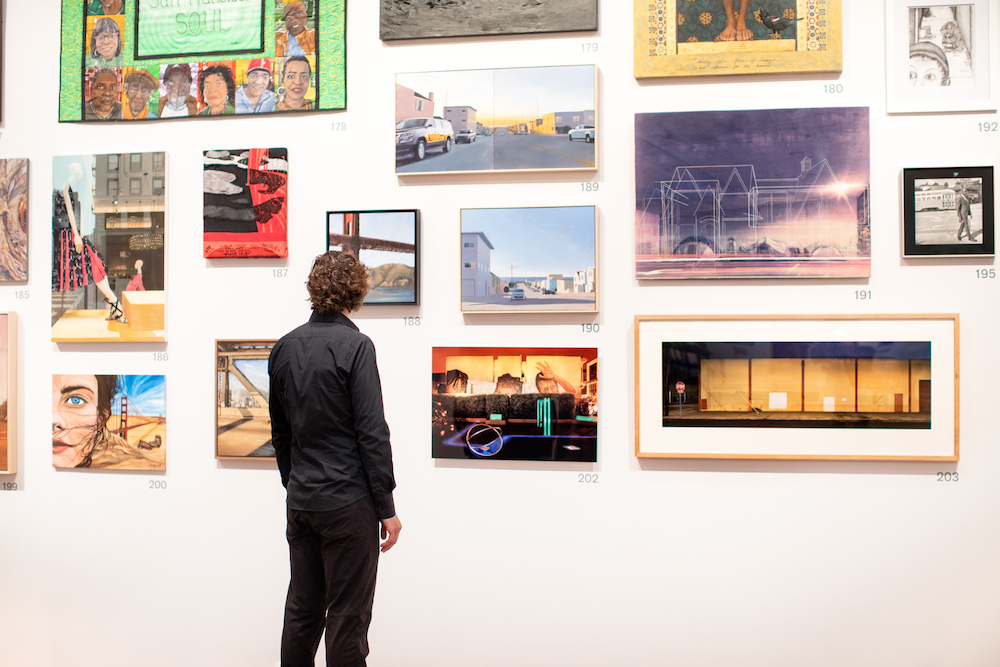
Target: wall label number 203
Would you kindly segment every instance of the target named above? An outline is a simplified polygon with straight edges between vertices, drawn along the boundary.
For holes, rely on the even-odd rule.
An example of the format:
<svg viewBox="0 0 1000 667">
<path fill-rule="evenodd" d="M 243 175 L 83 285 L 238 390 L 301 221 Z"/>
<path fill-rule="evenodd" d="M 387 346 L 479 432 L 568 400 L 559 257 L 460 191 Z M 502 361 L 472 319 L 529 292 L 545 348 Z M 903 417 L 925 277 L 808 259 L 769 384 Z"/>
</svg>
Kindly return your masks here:
<svg viewBox="0 0 1000 667">
<path fill-rule="evenodd" d="M 959 472 L 937 472 L 937 482 L 959 482 Z"/>
</svg>

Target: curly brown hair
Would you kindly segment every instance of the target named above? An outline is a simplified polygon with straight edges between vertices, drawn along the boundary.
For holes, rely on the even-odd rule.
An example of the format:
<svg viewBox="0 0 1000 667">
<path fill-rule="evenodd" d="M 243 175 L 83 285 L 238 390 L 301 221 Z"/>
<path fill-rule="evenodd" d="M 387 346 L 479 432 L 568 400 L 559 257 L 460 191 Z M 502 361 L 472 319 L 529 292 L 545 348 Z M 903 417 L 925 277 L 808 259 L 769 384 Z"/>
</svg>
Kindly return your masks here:
<svg viewBox="0 0 1000 667">
<path fill-rule="evenodd" d="M 337 251 L 329 251 L 315 258 L 306 284 L 313 310 L 321 314 L 335 314 L 346 310 L 352 312 L 360 308 L 370 286 L 368 268 L 352 255 Z"/>
</svg>

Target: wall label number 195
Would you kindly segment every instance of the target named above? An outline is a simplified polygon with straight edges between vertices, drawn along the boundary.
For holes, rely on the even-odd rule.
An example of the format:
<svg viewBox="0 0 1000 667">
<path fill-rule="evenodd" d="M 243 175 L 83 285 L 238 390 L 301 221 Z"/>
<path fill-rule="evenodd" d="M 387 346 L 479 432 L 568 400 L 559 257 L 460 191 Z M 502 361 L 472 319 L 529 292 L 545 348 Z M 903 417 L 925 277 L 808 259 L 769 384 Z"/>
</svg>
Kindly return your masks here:
<svg viewBox="0 0 1000 667">
<path fill-rule="evenodd" d="M 994 279 L 996 276 L 996 272 L 994 268 L 988 269 L 977 269 L 976 274 L 977 278 L 984 279 Z"/>
</svg>

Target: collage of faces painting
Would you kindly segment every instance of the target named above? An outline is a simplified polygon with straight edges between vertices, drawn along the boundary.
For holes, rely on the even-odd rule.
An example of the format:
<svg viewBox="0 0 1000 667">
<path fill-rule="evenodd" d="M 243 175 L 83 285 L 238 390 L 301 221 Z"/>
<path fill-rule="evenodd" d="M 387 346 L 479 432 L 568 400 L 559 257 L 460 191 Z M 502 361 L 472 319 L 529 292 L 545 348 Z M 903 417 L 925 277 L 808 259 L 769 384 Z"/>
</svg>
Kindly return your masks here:
<svg viewBox="0 0 1000 667">
<path fill-rule="evenodd" d="M 317 0 L 272 0 L 217 3 L 198 0 L 182 10 L 174 3 L 133 0 L 93 0 L 81 11 L 79 0 L 63 0 L 63 67 L 60 121 L 122 121 L 303 111 L 343 108 L 343 1 L 321 3 Z M 78 58 L 80 76 L 72 77 L 74 50 Z M 321 39 L 320 26 L 329 32 Z"/>
</svg>

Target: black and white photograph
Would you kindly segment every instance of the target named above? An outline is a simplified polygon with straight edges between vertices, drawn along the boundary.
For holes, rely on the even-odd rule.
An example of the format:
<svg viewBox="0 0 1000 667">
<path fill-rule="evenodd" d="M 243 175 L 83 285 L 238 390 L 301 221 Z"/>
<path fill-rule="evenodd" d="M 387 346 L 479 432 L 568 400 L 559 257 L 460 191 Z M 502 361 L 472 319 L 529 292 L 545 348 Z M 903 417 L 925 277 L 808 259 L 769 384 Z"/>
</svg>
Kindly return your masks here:
<svg viewBox="0 0 1000 667">
<path fill-rule="evenodd" d="M 967 0 L 963 3 L 934 5 L 906 0 L 886 0 L 886 45 L 887 109 L 889 113 L 921 113 L 996 110 L 995 94 L 991 89 L 989 42 L 989 25 L 996 20 L 990 16 L 990 2 L 986 0 Z"/>
<path fill-rule="evenodd" d="M 904 169 L 904 256 L 993 255 L 993 188 L 991 167 L 976 168 Z"/>
<path fill-rule="evenodd" d="M 380 40 L 391 40 L 468 36 L 584 31 L 596 31 L 598 26 L 598 0 L 381 0 L 380 25 Z"/>
</svg>

